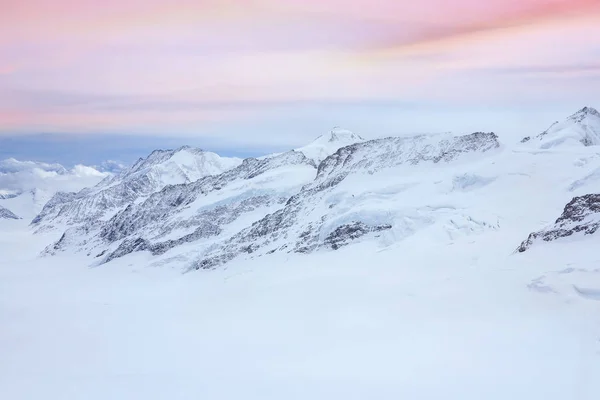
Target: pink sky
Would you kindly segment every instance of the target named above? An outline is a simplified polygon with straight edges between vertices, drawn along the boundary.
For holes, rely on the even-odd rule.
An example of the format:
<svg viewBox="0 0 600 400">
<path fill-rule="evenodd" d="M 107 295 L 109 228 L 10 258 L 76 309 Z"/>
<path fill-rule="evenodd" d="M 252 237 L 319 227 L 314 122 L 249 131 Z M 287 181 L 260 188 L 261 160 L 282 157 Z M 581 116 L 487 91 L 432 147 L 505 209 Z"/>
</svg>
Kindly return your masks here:
<svg viewBox="0 0 600 400">
<path fill-rule="evenodd" d="M 394 101 L 447 104 L 505 105 L 515 101 L 532 104 L 557 102 L 569 108 L 597 101 L 600 90 L 600 0 L 425 0 L 415 1 L 373 0 L 2 0 L 0 19 L 0 133 L 57 132 L 198 132 L 204 124 L 283 117 L 279 105 L 294 104 Z"/>
</svg>

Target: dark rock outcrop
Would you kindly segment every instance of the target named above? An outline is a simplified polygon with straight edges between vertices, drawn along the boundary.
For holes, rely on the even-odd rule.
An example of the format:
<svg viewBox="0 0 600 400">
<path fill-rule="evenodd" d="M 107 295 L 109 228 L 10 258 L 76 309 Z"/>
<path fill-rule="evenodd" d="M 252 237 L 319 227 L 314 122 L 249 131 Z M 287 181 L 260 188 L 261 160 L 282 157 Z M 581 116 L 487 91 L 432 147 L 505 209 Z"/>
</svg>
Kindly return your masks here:
<svg viewBox="0 0 600 400">
<path fill-rule="evenodd" d="M 15 219 L 15 220 L 20 219 L 22 219 L 9 210 L 1 206 L 0 207 L 0 219 Z"/>
<path fill-rule="evenodd" d="M 529 236 L 517 249 L 518 252 L 524 252 L 531 248 L 535 243 L 540 241 L 549 242 L 577 234 L 588 235 L 594 234 L 600 227 L 600 194 L 589 194 L 582 196 L 573 198 L 565 207 L 560 217 L 551 226 L 537 232 L 533 232 Z"/>
<path fill-rule="evenodd" d="M 352 241 L 370 233 L 391 229 L 392 227 L 390 224 L 374 226 L 369 226 L 361 222 L 353 222 L 353 223 L 340 226 L 327 236 L 324 241 L 324 245 L 336 250 L 343 246 L 347 245 Z"/>
</svg>

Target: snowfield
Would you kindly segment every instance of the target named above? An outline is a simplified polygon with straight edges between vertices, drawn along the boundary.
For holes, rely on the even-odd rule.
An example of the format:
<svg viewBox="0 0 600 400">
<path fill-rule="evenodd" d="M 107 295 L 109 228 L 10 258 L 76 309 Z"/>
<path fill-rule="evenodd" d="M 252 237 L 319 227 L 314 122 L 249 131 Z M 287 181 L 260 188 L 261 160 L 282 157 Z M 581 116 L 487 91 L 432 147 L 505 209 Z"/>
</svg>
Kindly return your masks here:
<svg viewBox="0 0 600 400">
<path fill-rule="evenodd" d="M 0 354 L 0 397 L 8 399 L 179 399 L 200 398 L 223 399 L 333 399 L 405 399 L 596 399 L 600 389 L 600 304 L 591 290 L 600 288 L 599 258 L 590 242 L 564 244 L 515 257 L 507 243 L 495 235 L 473 242 L 471 236 L 444 247 L 418 240 L 382 250 L 367 242 L 332 252 L 308 255 L 274 255 L 268 258 L 232 263 L 225 268 L 181 274 L 178 269 L 148 268 L 141 254 L 89 270 L 75 257 L 46 258 L 42 262 L 31 255 L 30 234 L 24 228 L 19 235 L 2 234 L 2 254 L 12 255 L 0 268 Z"/>
<path fill-rule="evenodd" d="M 69 205 L 70 197 L 55 197 L 48 220 L 0 219 L 0 399 L 453 399 L 594 400 L 600 397 L 600 256 L 596 229 L 600 224 L 600 147 L 588 141 L 559 139 L 578 133 L 594 134 L 595 110 L 585 108 L 539 140 L 553 140 L 554 146 L 540 146 L 537 138 L 513 144 L 492 133 L 380 139 L 367 142 L 338 129 L 340 149 L 322 138 L 305 149 L 241 162 L 223 172 L 176 185 L 157 185 L 151 195 L 140 182 L 131 204 L 104 222 L 88 218 L 88 212 L 103 214 L 107 209 L 89 210 Z M 78 195 L 87 204 L 98 204 L 93 194 L 103 183 Z M 65 223 L 64 212 L 81 214 L 81 225 Z M 189 263 L 209 258 L 217 261 L 196 270 Z M 111 184 L 129 187 L 126 172 Z M 123 203 L 114 190 L 110 191 L 110 206 Z M 163 171 L 161 162 L 152 164 L 151 171 Z M 40 229 L 49 222 L 54 229 Z"/>
</svg>

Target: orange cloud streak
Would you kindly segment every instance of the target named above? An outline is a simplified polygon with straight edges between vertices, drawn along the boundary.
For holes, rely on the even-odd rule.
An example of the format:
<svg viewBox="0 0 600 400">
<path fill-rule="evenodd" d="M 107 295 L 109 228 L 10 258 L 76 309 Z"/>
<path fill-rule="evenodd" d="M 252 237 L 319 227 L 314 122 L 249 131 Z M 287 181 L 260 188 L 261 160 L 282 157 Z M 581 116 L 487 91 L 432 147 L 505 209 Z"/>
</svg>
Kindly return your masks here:
<svg viewBox="0 0 600 400">
<path fill-rule="evenodd" d="M 558 22 L 562 24 L 566 23 L 570 20 L 584 16 L 595 18 L 600 18 L 600 2 L 596 0 L 555 0 L 553 1 L 541 1 L 535 2 L 529 7 L 516 11 L 505 13 L 499 12 L 497 17 L 492 14 L 490 18 L 472 23 L 460 23 L 454 22 L 447 26 L 441 26 L 424 31 L 414 37 L 407 38 L 402 36 L 389 39 L 382 43 L 375 44 L 368 53 L 371 57 L 373 53 L 381 55 L 393 54 L 399 51 L 419 51 L 455 45 L 463 45 L 469 41 L 478 40 L 478 34 L 487 34 L 502 30 L 514 29 L 547 23 Z"/>
</svg>

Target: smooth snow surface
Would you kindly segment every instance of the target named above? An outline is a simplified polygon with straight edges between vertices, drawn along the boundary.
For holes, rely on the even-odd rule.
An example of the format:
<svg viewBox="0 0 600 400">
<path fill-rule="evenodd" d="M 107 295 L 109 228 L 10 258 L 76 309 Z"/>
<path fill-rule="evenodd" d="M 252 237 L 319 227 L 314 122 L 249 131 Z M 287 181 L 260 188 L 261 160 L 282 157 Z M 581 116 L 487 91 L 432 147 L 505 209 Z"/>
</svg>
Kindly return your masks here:
<svg viewBox="0 0 600 400">
<path fill-rule="evenodd" d="M 0 398 L 7 399 L 214 399 L 496 399 L 593 400 L 600 392 L 600 301 L 596 301 L 600 280 L 599 258 L 589 242 L 567 247 L 551 247 L 519 257 L 511 256 L 507 241 L 500 236 L 458 241 L 449 247 L 421 241 L 380 251 L 367 243 L 333 252 L 304 256 L 278 256 L 231 264 L 227 268 L 183 274 L 174 269 L 147 268 L 142 257 L 120 260 L 100 268 L 86 268 L 76 257 L 34 258 L 44 244 L 34 242 L 22 221 L 9 221 L 0 237 L 0 251 L 4 256 L 0 269 Z"/>
</svg>

